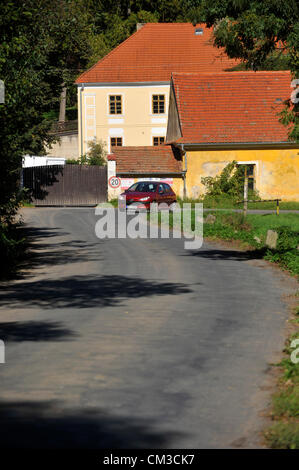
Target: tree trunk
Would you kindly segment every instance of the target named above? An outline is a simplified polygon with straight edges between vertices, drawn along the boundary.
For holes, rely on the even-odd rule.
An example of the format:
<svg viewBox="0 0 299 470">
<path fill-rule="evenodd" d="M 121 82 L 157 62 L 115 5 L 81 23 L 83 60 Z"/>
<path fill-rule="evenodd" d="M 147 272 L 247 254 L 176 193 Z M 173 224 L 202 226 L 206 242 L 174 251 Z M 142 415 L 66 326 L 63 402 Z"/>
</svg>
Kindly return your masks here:
<svg viewBox="0 0 299 470">
<path fill-rule="evenodd" d="M 63 86 L 60 97 L 60 105 L 59 118 L 59 122 L 65 122 L 66 110 L 66 97 L 67 89 L 64 85 L 64 83 L 61 85 Z"/>
</svg>

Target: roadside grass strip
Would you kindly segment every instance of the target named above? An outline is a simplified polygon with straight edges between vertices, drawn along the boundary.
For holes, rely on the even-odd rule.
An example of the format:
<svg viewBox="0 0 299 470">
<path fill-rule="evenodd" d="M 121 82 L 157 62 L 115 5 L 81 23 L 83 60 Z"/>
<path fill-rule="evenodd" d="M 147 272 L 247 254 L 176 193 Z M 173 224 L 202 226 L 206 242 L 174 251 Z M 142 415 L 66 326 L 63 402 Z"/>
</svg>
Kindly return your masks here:
<svg viewBox="0 0 299 470">
<path fill-rule="evenodd" d="M 273 423 L 268 429 L 266 429 L 264 435 L 268 446 L 275 449 L 299 449 L 299 350 L 298 346 L 299 342 L 299 306 L 297 306 L 293 321 L 294 326 L 296 330 L 287 341 L 284 353 L 284 357 L 280 364 L 278 364 L 282 371 L 282 375 L 279 380 L 278 385 L 278 390 L 274 395 L 271 416 Z M 297 297 L 299 297 L 298 291 Z"/>
</svg>

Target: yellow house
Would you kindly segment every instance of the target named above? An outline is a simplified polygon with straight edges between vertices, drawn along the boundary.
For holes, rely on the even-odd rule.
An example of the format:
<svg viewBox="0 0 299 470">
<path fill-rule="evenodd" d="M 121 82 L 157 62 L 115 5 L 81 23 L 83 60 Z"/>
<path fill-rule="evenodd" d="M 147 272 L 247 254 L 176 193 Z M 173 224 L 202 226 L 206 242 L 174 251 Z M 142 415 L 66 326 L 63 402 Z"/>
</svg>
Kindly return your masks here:
<svg viewBox="0 0 299 470">
<path fill-rule="evenodd" d="M 187 197 L 197 197 L 203 194 L 205 189 L 201 181 L 202 177 L 218 175 L 229 162 L 234 160 L 241 164 L 249 165 L 249 179 L 251 187 L 257 190 L 263 199 L 283 198 L 285 200 L 299 200 L 299 145 L 288 140 L 288 129 L 279 122 L 279 112 L 283 109 L 285 101 L 289 99 L 291 94 L 291 77 L 288 71 L 270 72 L 235 72 L 211 74 L 174 73 L 172 77 L 167 134 L 167 143 L 181 149 L 185 174 L 184 187 L 180 189 Z"/>
<path fill-rule="evenodd" d="M 167 127 L 171 75 L 172 71 L 203 72 L 220 72 L 234 67 L 237 62 L 228 58 L 221 49 L 213 47 L 211 39 L 212 30 L 203 25 L 194 26 L 190 23 L 148 23 L 139 28 L 136 32 L 91 68 L 78 77 L 76 82 L 78 89 L 79 156 L 87 151 L 89 141 L 95 138 L 105 140 L 109 153 L 114 146 L 155 146 L 164 143 Z"/>
</svg>

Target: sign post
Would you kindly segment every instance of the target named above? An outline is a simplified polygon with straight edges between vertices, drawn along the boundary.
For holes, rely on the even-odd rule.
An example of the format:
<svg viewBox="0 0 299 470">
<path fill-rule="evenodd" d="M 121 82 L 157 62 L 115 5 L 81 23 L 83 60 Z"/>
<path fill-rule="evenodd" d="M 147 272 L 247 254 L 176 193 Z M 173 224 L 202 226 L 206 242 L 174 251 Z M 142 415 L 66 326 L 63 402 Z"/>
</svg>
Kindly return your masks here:
<svg viewBox="0 0 299 470">
<path fill-rule="evenodd" d="M 113 189 L 115 189 L 119 188 L 121 184 L 121 180 L 120 178 L 115 176 L 111 176 L 108 181 L 109 186 Z"/>
<path fill-rule="evenodd" d="M 244 218 L 245 218 L 247 214 L 248 196 L 248 180 L 247 169 L 247 165 L 245 165 L 244 183 L 244 201 L 243 214 Z"/>
</svg>

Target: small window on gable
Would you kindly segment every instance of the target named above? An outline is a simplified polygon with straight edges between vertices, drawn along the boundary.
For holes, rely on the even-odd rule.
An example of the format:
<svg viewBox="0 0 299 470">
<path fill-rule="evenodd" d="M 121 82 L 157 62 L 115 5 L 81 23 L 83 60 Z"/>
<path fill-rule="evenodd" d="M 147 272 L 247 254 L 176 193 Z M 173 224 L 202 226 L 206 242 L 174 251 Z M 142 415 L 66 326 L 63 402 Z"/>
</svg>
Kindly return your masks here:
<svg viewBox="0 0 299 470">
<path fill-rule="evenodd" d="M 165 95 L 152 95 L 152 113 L 155 114 L 164 114 L 165 112 Z"/>
<path fill-rule="evenodd" d="M 165 137 L 163 136 L 156 136 L 158 137 L 153 137 L 153 146 L 158 146 L 164 144 L 165 140 Z"/>
<path fill-rule="evenodd" d="M 115 147 L 122 146 L 122 137 L 111 137 L 110 140 L 110 145 L 111 147 Z"/>
<path fill-rule="evenodd" d="M 109 95 L 109 113 L 114 115 L 115 114 L 122 114 L 122 96 L 120 95 Z"/>
</svg>

